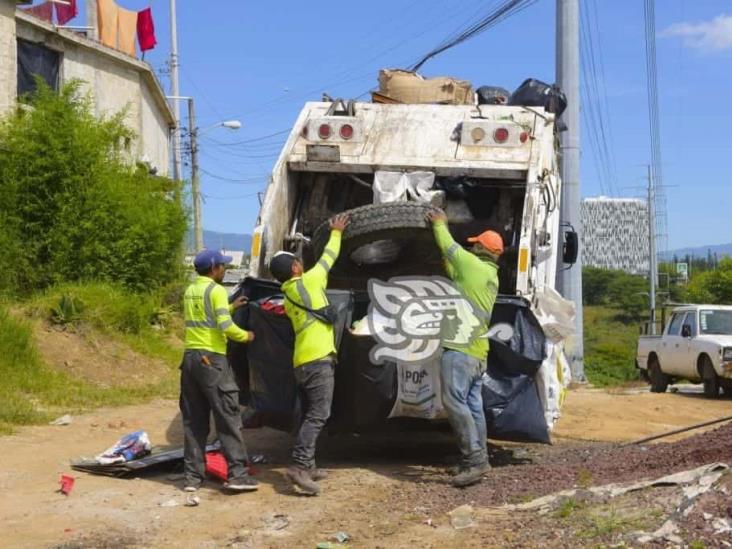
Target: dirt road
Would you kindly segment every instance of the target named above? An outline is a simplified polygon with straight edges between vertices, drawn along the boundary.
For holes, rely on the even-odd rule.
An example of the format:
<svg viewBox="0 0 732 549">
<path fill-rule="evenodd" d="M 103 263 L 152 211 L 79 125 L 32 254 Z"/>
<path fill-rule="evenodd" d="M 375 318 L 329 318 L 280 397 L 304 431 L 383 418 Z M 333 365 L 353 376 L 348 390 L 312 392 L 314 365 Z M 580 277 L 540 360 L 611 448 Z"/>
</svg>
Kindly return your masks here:
<svg viewBox="0 0 732 549">
<path fill-rule="evenodd" d="M 18 434 L 0 439 L 0 520 L 4 546 L 9 547 L 314 547 L 339 532 L 348 532 L 351 547 L 399 547 L 574 546 L 595 545 L 630 528 L 656 527 L 643 521 L 658 522 L 665 511 L 657 497 L 646 502 L 644 509 L 659 508 L 656 512 L 614 523 L 614 529 L 601 529 L 596 515 L 578 513 L 570 524 L 563 516 L 525 516 L 488 508 L 505 501 L 521 501 L 579 483 L 598 483 L 658 476 L 706 460 L 732 462 L 732 429 L 706 434 L 704 439 L 690 439 L 667 451 L 664 445 L 635 450 L 619 459 L 614 446 L 602 441 L 628 440 L 702 420 L 732 414 L 732 400 L 710 401 L 686 394 L 610 393 L 587 389 L 571 391 L 552 446 L 497 444 L 490 450 L 496 468 L 482 486 L 460 491 L 449 487 L 445 468 L 455 456 L 452 442 L 443 435 L 380 440 L 353 437 L 325 440 L 320 464 L 330 471 L 322 497 L 310 498 L 295 497 L 283 476 L 290 442 L 287 435 L 269 430 L 248 431 L 247 441 L 251 451 L 266 454 L 270 463 L 259 467 L 260 490 L 254 494 L 226 495 L 212 481 L 202 490 L 200 507 L 185 507 L 179 484 L 166 472 L 135 479 L 116 479 L 73 472 L 77 482 L 70 497 L 55 493 L 60 473 L 69 472 L 69 458 L 95 455 L 124 434 L 143 427 L 156 445 L 180 445 L 181 439 L 175 401 L 159 401 L 141 406 L 104 410 L 77 418 L 66 427 L 43 426 L 22 429 Z M 445 512 L 466 502 L 475 506 L 475 526 L 457 531 Z M 652 454 L 658 467 L 645 467 L 640 451 Z M 694 523 L 694 536 L 704 536 L 705 522 Z M 639 499 L 625 504 L 637 514 Z M 705 510 L 716 505 L 707 501 Z"/>
</svg>

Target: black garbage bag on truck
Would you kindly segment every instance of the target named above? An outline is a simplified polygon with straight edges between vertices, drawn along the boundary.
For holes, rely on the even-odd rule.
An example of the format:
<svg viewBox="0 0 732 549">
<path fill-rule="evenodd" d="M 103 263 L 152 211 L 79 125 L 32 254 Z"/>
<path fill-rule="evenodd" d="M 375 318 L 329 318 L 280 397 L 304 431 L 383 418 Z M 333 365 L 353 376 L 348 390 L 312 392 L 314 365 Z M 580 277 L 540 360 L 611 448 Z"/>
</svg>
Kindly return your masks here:
<svg viewBox="0 0 732 549">
<path fill-rule="evenodd" d="M 246 278 L 235 295 L 244 295 L 256 300 L 237 312 L 234 319 L 237 324 L 256 333 L 255 341 L 247 344 L 230 343 L 228 353 L 235 371 L 240 380 L 246 373 L 246 382 L 239 384 L 248 386 L 248 395 L 243 399 L 248 406 L 243 418 L 246 427 L 259 427 L 264 425 L 290 432 L 300 423 L 300 399 L 296 389 L 292 361 L 294 345 L 294 333 L 289 319 L 284 315 L 265 310 L 261 307 L 272 298 L 282 298 L 278 284 Z M 341 311 L 338 321 L 334 324 L 337 347 L 350 320 L 353 299 L 350 291 L 328 290 L 327 295 L 330 303 L 338 305 Z"/>
<path fill-rule="evenodd" d="M 507 90 L 505 88 L 493 86 L 481 86 L 476 91 L 478 104 L 481 105 L 487 104 L 492 105 L 506 105 L 509 97 L 512 94 Z"/>
<path fill-rule="evenodd" d="M 508 100 L 508 105 L 527 106 L 543 107 L 548 112 L 554 113 L 558 118 L 563 113 L 567 106 L 566 94 L 556 85 L 550 85 L 535 79 L 527 79 L 512 93 Z"/>
<path fill-rule="evenodd" d="M 494 330 L 498 328 L 498 333 L 491 339 L 487 370 L 482 389 L 483 403 L 489 437 L 504 440 L 531 441 L 550 443 L 550 437 L 536 383 L 535 377 L 545 357 L 545 335 L 525 299 L 500 297 L 494 308 L 491 323 Z"/>
</svg>

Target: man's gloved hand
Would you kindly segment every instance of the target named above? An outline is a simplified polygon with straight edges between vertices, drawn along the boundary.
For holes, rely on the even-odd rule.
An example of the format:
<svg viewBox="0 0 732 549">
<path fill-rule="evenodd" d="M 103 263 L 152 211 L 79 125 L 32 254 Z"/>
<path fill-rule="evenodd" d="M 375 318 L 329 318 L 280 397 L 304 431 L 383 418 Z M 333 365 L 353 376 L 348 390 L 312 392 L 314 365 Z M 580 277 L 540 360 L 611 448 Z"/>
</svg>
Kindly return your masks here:
<svg viewBox="0 0 732 549">
<path fill-rule="evenodd" d="M 440 221 L 447 222 L 447 216 L 443 210 L 439 208 L 434 208 L 427 212 L 425 216 L 427 220 L 433 223 L 440 222 Z"/>
<path fill-rule="evenodd" d="M 232 305 L 233 309 L 237 309 L 244 305 L 248 304 L 248 298 L 244 296 L 239 296 L 241 297 L 238 297 L 233 301 L 231 305 Z"/>
</svg>

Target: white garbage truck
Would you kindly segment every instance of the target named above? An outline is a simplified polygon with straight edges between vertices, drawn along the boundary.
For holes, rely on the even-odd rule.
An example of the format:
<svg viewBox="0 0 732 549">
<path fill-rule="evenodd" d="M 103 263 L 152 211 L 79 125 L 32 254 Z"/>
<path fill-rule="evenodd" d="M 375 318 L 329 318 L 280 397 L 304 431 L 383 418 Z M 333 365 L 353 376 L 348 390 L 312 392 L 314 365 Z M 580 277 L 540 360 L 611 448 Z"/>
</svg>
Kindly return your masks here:
<svg viewBox="0 0 732 549">
<path fill-rule="evenodd" d="M 362 430 L 392 417 L 404 380 L 397 365 L 391 369 L 369 363 L 369 342 L 351 340 L 353 323 L 368 313 L 368 281 L 410 276 L 446 276 L 425 212 L 435 204 L 448 214 L 449 228 L 458 243 L 468 246 L 467 238 L 488 229 L 500 232 L 506 247 L 499 264 L 499 298 L 491 321 L 512 324 L 509 340 L 493 341 L 486 387 L 501 395 L 484 395 L 489 423 L 498 438 L 543 439 L 514 427 L 532 406 L 552 424 L 546 399 L 558 400 L 556 372 L 537 373 L 543 363 L 554 371 L 560 356 L 547 357 L 547 341 L 559 341 L 563 336 L 555 305 L 567 308 L 554 291 L 557 269 L 570 267 L 577 255 L 577 237 L 572 228 L 559 225 L 561 187 L 555 114 L 537 106 L 482 104 L 402 104 L 335 100 L 305 103 L 274 167 L 253 233 L 249 276 L 241 289 L 268 312 L 276 309 L 278 289 L 266 267 L 275 252 L 286 249 L 302 257 L 306 269 L 316 262 L 328 239 L 328 219 L 338 213 L 349 212 L 351 221 L 343 235 L 340 257 L 330 273 L 329 286 L 335 299 L 347 294 L 350 313 L 339 336 L 339 361 L 332 423 L 346 430 Z M 274 380 L 268 385 L 266 378 L 274 360 L 275 343 L 259 342 L 270 350 L 250 349 L 248 358 L 238 358 L 246 401 L 253 409 L 260 408 L 260 423 L 273 423 L 264 408 L 272 406 Z M 241 321 L 256 332 L 258 311 Z M 535 404 L 517 401 L 520 392 Z M 526 378 L 523 386 L 511 376 Z M 505 387 L 490 389 L 491 382 Z"/>
</svg>

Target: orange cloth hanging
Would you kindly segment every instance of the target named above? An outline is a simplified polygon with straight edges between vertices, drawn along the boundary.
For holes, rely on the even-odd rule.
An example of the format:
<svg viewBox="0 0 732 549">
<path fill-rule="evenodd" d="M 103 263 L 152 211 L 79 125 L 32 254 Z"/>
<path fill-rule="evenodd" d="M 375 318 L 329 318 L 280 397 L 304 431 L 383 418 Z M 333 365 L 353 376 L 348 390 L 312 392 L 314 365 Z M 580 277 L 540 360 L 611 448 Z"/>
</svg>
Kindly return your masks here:
<svg viewBox="0 0 732 549">
<path fill-rule="evenodd" d="M 110 47 L 117 49 L 118 33 L 118 19 L 119 9 L 114 0 L 97 0 L 97 20 L 100 42 Z"/>
<path fill-rule="evenodd" d="M 123 52 L 131 56 L 136 56 L 135 42 L 136 38 L 137 22 L 137 12 L 118 7 L 118 49 Z"/>
</svg>

